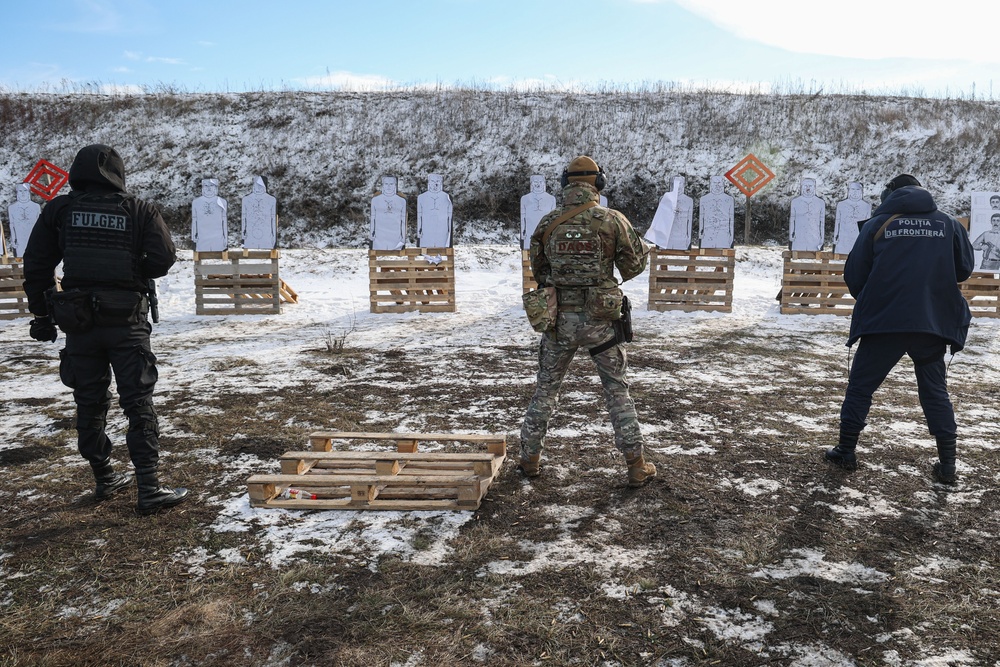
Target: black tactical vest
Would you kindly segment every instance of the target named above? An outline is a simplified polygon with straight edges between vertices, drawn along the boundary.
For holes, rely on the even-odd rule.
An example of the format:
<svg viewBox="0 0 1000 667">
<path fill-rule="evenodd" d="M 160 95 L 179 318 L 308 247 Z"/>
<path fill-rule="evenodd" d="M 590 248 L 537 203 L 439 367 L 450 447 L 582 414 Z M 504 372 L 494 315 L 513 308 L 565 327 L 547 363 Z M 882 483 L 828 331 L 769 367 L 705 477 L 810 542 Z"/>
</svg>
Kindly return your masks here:
<svg viewBox="0 0 1000 667">
<path fill-rule="evenodd" d="M 133 283 L 138 280 L 137 233 L 134 221 L 123 205 L 123 196 L 115 194 L 100 196 L 85 195 L 72 202 L 60 213 L 64 242 L 63 270 L 65 279 L 73 284 L 118 285 Z"/>
</svg>

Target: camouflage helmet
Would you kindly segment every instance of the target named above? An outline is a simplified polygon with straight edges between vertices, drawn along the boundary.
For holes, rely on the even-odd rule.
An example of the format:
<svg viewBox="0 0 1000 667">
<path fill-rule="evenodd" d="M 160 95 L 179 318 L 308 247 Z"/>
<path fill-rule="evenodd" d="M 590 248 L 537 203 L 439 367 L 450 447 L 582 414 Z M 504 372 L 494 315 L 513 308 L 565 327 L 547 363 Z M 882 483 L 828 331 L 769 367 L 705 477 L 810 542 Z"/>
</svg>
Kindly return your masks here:
<svg viewBox="0 0 1000 667">
<path fill-rule="evenodd" d="M 603 168 L 599 166 L 593 158 L 583 155 L 574 158 L 563 172 L 561 178 L 561 185 L 565 188 L 569 183 L 576 182 L 585 182 L 591 184 L 599 191 L 603 189 L 607 184 L 607 180 Z"/>
</svg>

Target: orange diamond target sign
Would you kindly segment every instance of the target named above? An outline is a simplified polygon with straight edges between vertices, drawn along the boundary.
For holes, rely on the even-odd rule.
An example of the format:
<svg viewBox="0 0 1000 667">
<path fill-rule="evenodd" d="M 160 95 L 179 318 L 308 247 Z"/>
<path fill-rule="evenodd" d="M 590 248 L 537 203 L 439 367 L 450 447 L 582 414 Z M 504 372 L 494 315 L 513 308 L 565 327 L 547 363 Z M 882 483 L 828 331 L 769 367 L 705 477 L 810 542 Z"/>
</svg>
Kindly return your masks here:
<svg viewBox="0 0 1000 667">
<path fill-rule="evenodd" d="M 29 184 L 31 192 L 48 201 L 54 198 L 58 192 L 66 183 L 69 179 L 69 174 L 52 163 L 42 159 L 37 162 L 24 181 Z"/>
<path fill-rule="evenodd" d="M 750 198 L 758 192 L 776 176 L 753 154 L 749 154 L 725 174 L 726 178 L 735 185 L 742 192 Z"/>
</svg>

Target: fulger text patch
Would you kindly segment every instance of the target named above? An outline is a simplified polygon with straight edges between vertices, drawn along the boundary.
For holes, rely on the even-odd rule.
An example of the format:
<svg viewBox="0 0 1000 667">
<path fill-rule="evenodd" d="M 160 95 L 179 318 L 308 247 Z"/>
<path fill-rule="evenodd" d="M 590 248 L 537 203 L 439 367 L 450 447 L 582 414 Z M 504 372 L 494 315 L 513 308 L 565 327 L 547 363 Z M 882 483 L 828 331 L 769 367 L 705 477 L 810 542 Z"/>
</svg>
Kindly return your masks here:
<svg viewBox="0 0 1000 667">
<path fill-rule="evenodd" d="M 71 226 L 78 227 L 96 228 L 121 231 L 126 231 L 128 218 L 126 216 L 120 215 L 81 211 L 77 211 L 72 214 Z"/>
</svg>

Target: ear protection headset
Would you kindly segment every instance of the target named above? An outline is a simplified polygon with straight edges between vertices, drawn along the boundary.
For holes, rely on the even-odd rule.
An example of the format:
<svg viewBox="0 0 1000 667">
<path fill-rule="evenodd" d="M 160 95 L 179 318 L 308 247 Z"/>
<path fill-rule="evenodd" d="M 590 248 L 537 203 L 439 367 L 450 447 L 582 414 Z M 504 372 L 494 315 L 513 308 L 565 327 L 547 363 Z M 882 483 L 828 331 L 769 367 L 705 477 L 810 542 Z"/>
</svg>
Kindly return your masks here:
<svg viewBox="0 0 1000 667">
<path fill-rule="evenodd" d="M 594 187 L 600 192 L 607 184 L 607 178 L 603 168 L 599 164 L 597 171 L 590 170 L 584 171 L 568 171 L 568 169 L 564 169 L 561 175 L 560 182 L 561 187 L 564 188 L 568 186 L 570 177 L 593 176 L 595 177 Z"/>
</svg>

